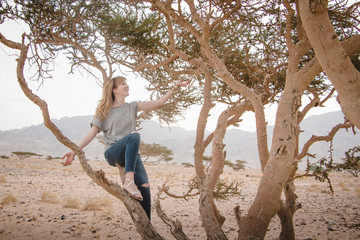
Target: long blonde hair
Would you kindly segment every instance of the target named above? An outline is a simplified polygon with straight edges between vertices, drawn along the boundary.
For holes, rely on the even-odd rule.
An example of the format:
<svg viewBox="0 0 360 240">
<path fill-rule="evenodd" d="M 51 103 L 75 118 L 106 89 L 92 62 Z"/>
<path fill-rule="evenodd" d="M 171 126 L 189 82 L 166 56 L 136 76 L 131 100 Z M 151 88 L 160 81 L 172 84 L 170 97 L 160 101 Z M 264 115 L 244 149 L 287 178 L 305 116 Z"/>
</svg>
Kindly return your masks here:
<svg viewBox="0 0 360 240">
<path fill-rule="evenodd" d="M 94 118 L 100 118 L 101 120 L 105 119 L 113 104 L 115 97 L 113 93 L 113 89 L 115 89 L 118 85 L 124 81 L 126 81 L 126 78 L 121 76 L 116 76 L 118 77 L 114 77 L 107 81 L 103 84 L 103 90 L 102 97 L 97 106 Z"/>
</svg>

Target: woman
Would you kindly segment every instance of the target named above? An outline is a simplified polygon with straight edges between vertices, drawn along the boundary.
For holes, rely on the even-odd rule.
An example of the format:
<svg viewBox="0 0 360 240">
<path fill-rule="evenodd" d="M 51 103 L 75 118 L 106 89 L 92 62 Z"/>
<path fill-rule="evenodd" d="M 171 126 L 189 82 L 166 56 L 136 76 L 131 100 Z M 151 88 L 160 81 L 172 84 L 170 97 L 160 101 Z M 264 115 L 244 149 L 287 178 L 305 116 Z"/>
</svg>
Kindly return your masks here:
<svg viewBox="0 0 360 240">
<path fill-rule="evenodd" d="M 109 165 L 114 166 L 118 164 L 125 167 L 125 180 L 122 188 L 135 199 L 139 200 L 150 220 L 151 204 L 150 187 L 147 174 L 139 154 L 140 137 L 139 133 L 135 132 L 136 128 L 136 122 L 137 112 L 154 110 L 162 106 L 173 94 L 175 90 L 171 90 L 159 99 L 154 101 L 125 103 L 125 99 L 129 94 L 129 87 L 124 77 L 119 76 L 113 78 L 105 83 L 103 89 L 103 95 L 97 107 L 94 118 L 91 123 L 91 129 L 78 145 L 81 149 L 88 145 L 96 136 L 102 130 L 105 143 L 105 148 L 104 155 Z M 63 157 L 65 166 L 71 163 L 76 154 L 72 151 L 67 153 Z M 190 82 L 176 84 L 178 87 L 185 86 Z"/>
</svg>

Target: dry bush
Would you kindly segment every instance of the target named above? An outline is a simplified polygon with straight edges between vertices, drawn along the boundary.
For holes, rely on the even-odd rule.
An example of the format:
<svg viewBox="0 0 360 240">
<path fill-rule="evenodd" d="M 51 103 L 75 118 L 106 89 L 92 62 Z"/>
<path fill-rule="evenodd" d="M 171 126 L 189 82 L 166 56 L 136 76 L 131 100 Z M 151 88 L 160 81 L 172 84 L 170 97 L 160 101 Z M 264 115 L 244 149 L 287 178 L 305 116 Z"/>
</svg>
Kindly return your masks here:
<svg viewBox="0 0 360 240">
<path fill-rule="evenodd" d="M 357 186 L 355 189 L 356 197 L 359 198 L 360 198 L 360 186 Z"/>
<path fill-rule="evenodd" d="M 50 191 L 44 191 L 41 195 L 41 201 L 49 203 L 53 203 L 56 204 L 60 202 L 58 195 L 55 194 Z"/>
<path fill-rule="evenodd" d="M 2 175 L 0 175 L 0 182 L 2 183 L 6 183 L 6 177 Z"/>
<path fill-rule="evenodd" d="M 11 194 L 9 194 L 5 196 L 2 198 L 1 204 L 8 204 L 12 203 L 17 202 L 17 198 L 13 195 Z"/>
<path fill-rule="evenodd" d="M 326 194 L 331 194 L 331 191 L 329 191 L 325 189 L 324 189 L 320 191 L 321 193 Z"/>
<path fill-rule="evenodd" d="M 106 198 L 102 198 L 102 199 L 97 198 L 95 199 L 91 199 L 87 200 L 83 207 L 82 206 L 82 210 L 89 210 L 96 211 L 100 211 L 107 207 L 107 208 L 111 208 L 112 207 L 112 203 L 111 203 L 110 199 Z"/>
<path fill-rule="evenodd" d="M 29 167 L 30 169 L 39 170 L 44 170 L 45 168 L 43 166 L 31 165 Z"/>
<path fill-rule="evenodd" d="M 349 186 L 348 188 L 348 183 L 341 181 L 338 183 L 338 186 L 342 188 L 343 191 L 350 191 Z"/>
<path fill-rule="evenodd" d="M 66 198 L 65 200 L 64 198 L 63 207 L 66 208 L 79 209 L 81 205 L 81 203 L 78 199 L 74 198 Z"/>
<path fill-rule="evenodd" d="M 318 191 L 319 187 L 319 185 L 318 184 L 314 184 L 314 183 L 310 185 L 307 189 L 308 192 L 314 192 Z"/>
<path fill-rule="evenodd" d="M 74 173 L 74 170 L 69 168 L 63 168 L 62 171 L 65 172 L 70 173 Z"/>
<path fill-rule="evenodd" d="M 338 184 L 339 187 L 345 187 L 345 183 L 342 181 L 341 180 Z"/>
</svg>

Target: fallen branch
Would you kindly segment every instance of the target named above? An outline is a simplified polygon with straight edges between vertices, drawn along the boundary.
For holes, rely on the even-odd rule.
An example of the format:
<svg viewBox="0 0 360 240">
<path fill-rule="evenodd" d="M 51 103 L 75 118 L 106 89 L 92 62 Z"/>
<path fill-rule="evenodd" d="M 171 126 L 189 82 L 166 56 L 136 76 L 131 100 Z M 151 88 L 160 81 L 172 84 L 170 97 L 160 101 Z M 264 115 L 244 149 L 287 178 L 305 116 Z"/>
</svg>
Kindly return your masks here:
<svg viewBox="0 0 360 240">
<path fill-rule="evenodd" d="M 155 203 L 155 205 L 156 211 L 158 215 L 162 220 L 162 221 L 170 227 L 170 230 L 173 236 L 178 240 L 187 240 L 189 239 L 185 233 L 183 232 L 181 223 L 176 219 L 175 221 L 169 218 L 164 212 L 161 207 L 160 200 L 161 199 L 160 196 L 162 193 L 165 187 L 165 183 L 159 190 L 156 196 Z"/>
</svg>

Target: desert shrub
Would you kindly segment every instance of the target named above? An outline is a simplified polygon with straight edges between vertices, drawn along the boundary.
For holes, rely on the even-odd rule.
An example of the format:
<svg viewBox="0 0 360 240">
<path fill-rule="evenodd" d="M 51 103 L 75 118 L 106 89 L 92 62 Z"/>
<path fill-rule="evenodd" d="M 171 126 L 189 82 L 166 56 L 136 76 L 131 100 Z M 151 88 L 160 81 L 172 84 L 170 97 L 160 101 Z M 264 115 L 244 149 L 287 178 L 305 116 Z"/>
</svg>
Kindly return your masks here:
<svg viewBox="0 0 360 240">
<path fill-rule="evenodd" d="M 214 199 L 221 200 L 226 200 L 232 197 L 241 195 L 241 191 L 239 191 L 239 189 L 240 183 L 236 181 L 229 184 L 225 181 L 221 179 L 219 179 L 219 180 L 215 186 L 213 194 L 214 198 Z M 188 188 L 190 189 L 189 193 L 194 190 L 199 190 L 199 186 L 196 177 L 191 178 L 188 183 Z"/>
<path fill-rule="evenodd" d="M 0 158 L 3 159 L 9 159 L 9 157 L 5 155 L 1 155 Z"/>
<path fill-rule="evenodd" d="M 86 210 L 99 211 L 103 210 L 106 207 L 111 207 L 111 201 L 109 199 L 105 198 L 99 199 L 101 198 L 97 198 L 95 199 L 91 199 L 87 200 L 83 207 L 82 206 L 82 210 Z"/>
<path fill-rule="evenodd" d="M 236 182 L 232 182 L 229 184 L 226 182 L 220 179 L 218 183 L 216 185 L 214 191 L 214 199 L 219 199 L 226 200 L 234 196 L 239 196 L 241 195 L 241 191 L 239 191 L 239 184 L 236 180 Z"/>
<path fill-rule="evenodd" d="M 183 166 L 188 168 L 193 167 L 194 167 L 194 165 L 190 163 L 185 162 L 187 163 L 182 163 Z"/>
<path fill-rule="evenodd" d="M 58 195 L 55 194 L 50 191 L 44 191 L 41 195 L 41 201 L 49 203 L 53 203 L 55 204 L 60 202 Z"/>
<path fill-rule="evenodd" d="M 6 177 L 2 175 L 0 175 L 0 181 L 1 183 L 5 183 L 6 181 Z"/>
<path fill-rule="evenodd" d="M 346 152 L 345 153 L 345 158 L 342 158 L 343 162 L 343 163 L 337 165 L 337 168 L 342 169 L 350 173 L 353 176 L 357 178 L 360 172 L 360 146 L 356 146 L 356 147 L 350 149 Z"/>
<path fill-rule="evenodd" d="M 66 198 L 65 200 L 64 198 L 63 206 L 64 208 L 68 208 L 79 209 L 81 205 L 81 203 L 78 199 L 74 198 Z"/>
<path fill-rule="evenodd" d="M 359 186 L 355 188 L 355 193 L 358 199 L 359 198 L 360 200 L 360 186 Z"/>
<path fill-rule="evenodd" d="M 323 182 L 327 181 L 329 189 L 333 195 L 334 191 L 330 178 L 330 173 L 332 170 L 336 170 L 336 168 L 334 164 L 333 163 L 333 144 L 334 143 L 330 142 L 329 155 L 330 153 L 329 157 L 324 157 L 312 164 L 309 158 L 315 158 L 315 156 L 309 154 L 307 157 L 307 166 L 305 172 L 305 174 L 299 175 L 298 174 L 295 178 L 309 177 L 309 176 L 313 177 L 318 181 Z"/>
<path fill-rule="evenodd" d="M 9 204 L 15 202 L 17 202 L 17 198 L 13 195 L 11 194 L 7 194 L 9 195 L 4 196 L 1 201 L 1 204 Z"/>
<path fill-rule="evenodd" d="M 51 160 L 58 159 L 62 159 L 59 157 L 53 157 L 49 155 L 49 156 L 46 157 L 46 160 Z"/>
</svg>

